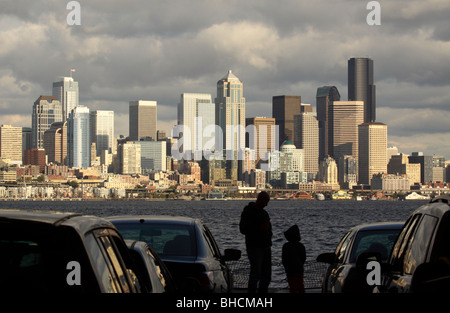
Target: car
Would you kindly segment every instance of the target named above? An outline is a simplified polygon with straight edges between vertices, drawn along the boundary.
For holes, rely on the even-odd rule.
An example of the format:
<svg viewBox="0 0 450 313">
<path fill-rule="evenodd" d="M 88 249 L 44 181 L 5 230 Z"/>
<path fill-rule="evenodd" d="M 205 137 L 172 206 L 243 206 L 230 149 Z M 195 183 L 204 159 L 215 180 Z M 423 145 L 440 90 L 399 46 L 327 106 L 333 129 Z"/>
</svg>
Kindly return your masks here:
<svg viewBox="0 0 450 313">
<path fill-rule="evenodd" d="M 323 253 L 318 256 L 316 261 L 330 264 L 323 279 L 322 288 L 323 293 L 371 293 L 374 287 L 366 282 L 367 271 L 366 266 L 371 259 L 381 264 L 386 262 L 392 247 L 403 225 L 401 222 L 381 222 L 379 223 L 367 223 L 358 225 L 349 229 L 339 242 L 334 252 L 330 253 Z"/>
<path fill-rule="evenodd" d="M 122 237 L 114 226 L 103 218 L 75 213 L 66 213 L 43 210 L 0 210 L 0 291 L 9 293 L 137 293 L 134 283 L 134 273 L 130 256 Z"/>
<path fill-rule="evenodd" d="M 382 269 L 382 277 L 380 286 L 377 286 L 375 292 L 386 293 L 447 292 L 448 294 L 450 287 L 450 196 L 446 195 L 434 199 L 417 209 L 410 215 L 401 231 L 395 244 L 387 264 Z"/>
<path fill-rule="evenodd" d="M 155 251 L 145 242 L 133 240 L 124 240 L 129 250 L 131 258 L 133 259 L 135 267 L 135 272 L 138 283 L 138 288 L 141 293 L 172 293 L 176 291 L 176 287 L 172 277 L 168 269 Z"/>
<path fill-rule="evenodd" d="M 214 293 L 227 293 L 232 291 L 233 283 L 232 272 L 225 261 L 238 260 L 241 255 L 241 251 L 236 249 L 226 249 L 223 256 L 213 236 L 205 223 L 200 219 L 185 217 L 144 215 L 146 216 L 116 216 L 108 218 L 117 228 L 125 239 L 144 241 L 156 251 L 168 268 L 180 292 L 199 293 L 203 292 Z"/>
</svg>

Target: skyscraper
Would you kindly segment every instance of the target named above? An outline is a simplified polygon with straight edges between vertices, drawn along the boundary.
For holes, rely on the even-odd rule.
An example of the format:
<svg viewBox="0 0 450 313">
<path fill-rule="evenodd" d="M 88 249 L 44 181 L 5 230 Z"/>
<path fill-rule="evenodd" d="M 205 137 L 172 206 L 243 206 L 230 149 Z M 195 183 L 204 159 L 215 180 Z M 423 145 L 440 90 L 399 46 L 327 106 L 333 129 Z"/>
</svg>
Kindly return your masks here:
<svg viewBox="0 0 450 313">
<path fill-rule="evenodd" d="M 329 137 L 329 154 L 337 161 L 345 155 L 352 155 L 357 158 L 358 156 L 358 125 L 363 123 L 363 101 L 334 101 L 331 106 L 331 122 L 332 120 L 331 132 L 332 136 Z"/>
<path fill-rule="evenodd" d="M 78 106 L 73 109 L 69 116 L 68 127 L 68 142 L 69 166 L 72 167 L 86 168 L 90 166 L 90 154 L 91 150 L 90 129 L 90 115 L 89 108 L 82 106 Z"/>
<path fill-rule="evenodd" d="M 183 151 L 189 150 L 196 153 L 200 152 L 200 159 L 197 155 L 193 158 L 197 160 L 201 159 L 201 152 L 204 146 L 212 150 L 215 146 L 214 138 L 215 139 L 214 132 L 210 132 L 211 128 L 213 129 L 215 122 L 215 104 L 213 103 L 211 94 L 193 93 L 182 93 L 180 99 L 178 106 L 178 124 L 185 127 L 183 134 L 184 138 Z"/>
<path fill-rule="evenodd" d="M 373 60 L 369 58 L 350 58 L 348 61 L 348 101 L 364 101 L 364 122 L 374 122 L 376 118 L 376 98 L 374 81 Z"/>
<path fill-rule="evenodd" d="M 40 96 L 34 103 L 33 107 L 32 120 L 32 148 L 43 149 L 44 135 L 45 131 L 49 130 L 52 123 L 58 122 L 62 122 L 62 106 L 59 100 L 52 96 Z"/>
<path fill-rule="evenodd" d="M 279 141 L 281 145 L 286 139 L 292 142 L 296 141 L 295 140 L 294 135 L 294 116 L 301 113 L 301 96 L 281 95 L 279 96 L 273 96 L 272 103 L 272 116 L 276 121 L 276 125 L 279 125 Z"/>
<path fill-rule="evenodd" d="M 44 133 L 44 148 L 46 152 L 48 158 L 48 162 L 60 164 L 67 164 L 68 159 L 67 150 L 67 122 L 57 122 L 52 124 L 49 130 Z"/>
<path fill-rule="evenodd" d="M 22 127 L 16 127 L 9 125 L 2 125 L 0 128 L 0 158 L 10 159 L 11 163 L 20 164 L 22 163 Z"/>
<path fill-rule="evenodd" d="M 106 150 L 110 153 L 115 153 L 114 148 L 114 111 L 97 110 L 90 112 L 90 118 L 91 142 L 94 142 L 96 146 L 96 156 L 102 156 L 102 151 Z"/>
<path fill-rule="evenodd" d="M 222 149 L 236 152 L 245 149 L 245 98 L 243 94 L 243 84 L 238 77 L 236 77 L 230 69 L 225 76 L 217 82 L 217 97 L 215 98 L 216 112 L 216 123 L 222 130 L 223 134 Z"/>
<path fill-rule="evenodd" d="M 316 103 L 317 117 L 319 125 L 319 159 L 322 160 L 326 157 L 325 156 L 330 154 L 329 147 L 329 138 L 332 137 L 332 116 L 330 110 L 333 101 L 340 101 L 340 95 L 337 88 L 334 86 L 324 86 L 318 88 L 316 94 Z"/>
<path fill-rule="evenodd" d="M 387 125 L 379 122 L 362 123 L 358 127 L 358 144 L 359 148 L 358 157 L 358 176 L 360 184 L 370 184 L 374 174 L 387 173 Z"/>
<path fill-rule="evenodd" d="M 299 149 L 303 149 L 304 157 L 304 169 L 306 172 L 311 174 L 314 179 L 319 169 L 319 132 L 318 121 L 316 117 L 311 113 L 306 113 L 306 112 L 294 116 L 294 123 L 295 127 L 294 130 L 295 146 Z"/>
<path fill-rule="evenodd" d="M 156 141 L 157 139 L 157 101 L 149 101 L 140 100 L 136 101 L 129 101 L 129 134 L 130 140 L 134 140 L 139 141 L 143 137 L 150 137 Z"/>
<path fill-rule="evenodd" d="M 255 125 L 255 133 L 246 132 L 246 146 L 256 150 L 256 154 L 255 157 L 257 161 L 261 159 L 266 160 L 266 152 L 278 150 L 279 145 L 278 140 L 278 134 L 277 127 L 275 124 L 275 118 L 259 117 L 254 117 L 252 118 L 246 118 L 246 128 L 250 125 Z"/>
<path fill-rule="evenodd" d="M 53 83 L 52 95 L 61 103 L 62 107 L 62 112 L 64 120 L 69 118 L 69 115 L 73 109 L 79 105 L 79 91 L 78 82 L 71 77 L 62 77 L 62 80 Z"/>
</svg>

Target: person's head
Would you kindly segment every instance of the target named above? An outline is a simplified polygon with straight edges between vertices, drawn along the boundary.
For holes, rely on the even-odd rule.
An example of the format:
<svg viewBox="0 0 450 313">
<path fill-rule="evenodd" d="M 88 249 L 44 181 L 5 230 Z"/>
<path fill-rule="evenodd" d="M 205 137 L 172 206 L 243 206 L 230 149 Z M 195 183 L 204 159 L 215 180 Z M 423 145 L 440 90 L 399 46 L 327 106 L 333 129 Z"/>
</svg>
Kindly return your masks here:
<svg viewBox="0 0 450 313">
<path fill-rule="evenodd" d="M 259 207 L 264 208 L 269 203 L 270 199 L 270 197 L 268 193 L 264 191 L 261 191 L 258 195 L 256 202 L 256 206 Z"/>
</svg>

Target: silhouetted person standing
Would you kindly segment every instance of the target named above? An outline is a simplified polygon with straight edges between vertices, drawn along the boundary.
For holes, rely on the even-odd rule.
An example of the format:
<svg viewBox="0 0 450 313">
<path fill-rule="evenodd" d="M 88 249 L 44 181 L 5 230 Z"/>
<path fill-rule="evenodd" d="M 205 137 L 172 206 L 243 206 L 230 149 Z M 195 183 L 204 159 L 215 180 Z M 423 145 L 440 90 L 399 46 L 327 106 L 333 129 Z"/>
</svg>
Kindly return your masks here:
<svg viewBox="0 0 450 313">
<path fill-rule="evenodd" d="M 305 293 L 304 278 L 304 266 L 306 259 L 306 255 L 305 246 L 301 242 L 301 237 L 298 225 L 294 225 L 284 232 L 285 237 L 288 241 L 283 245 L 282 250 L 282 263 L 285 269 L 286 274 L 291 293 Z"/>
<path fill-rule="evenodd" d="M 245 240 L 247 252 L 250 264 L 250 272 L 248 286 L 248 293 L 267 293 L 271 278 L 271 257 L 272 235 L 272 229 L 269 214 L 264 209 L 270 200 L 270 196 L 267 192 L 263 191 L 258 194 L 256 202 L 250 202 L 242 211 L 240 223 L 240 232 L 245 235 Z"/>
</svg>

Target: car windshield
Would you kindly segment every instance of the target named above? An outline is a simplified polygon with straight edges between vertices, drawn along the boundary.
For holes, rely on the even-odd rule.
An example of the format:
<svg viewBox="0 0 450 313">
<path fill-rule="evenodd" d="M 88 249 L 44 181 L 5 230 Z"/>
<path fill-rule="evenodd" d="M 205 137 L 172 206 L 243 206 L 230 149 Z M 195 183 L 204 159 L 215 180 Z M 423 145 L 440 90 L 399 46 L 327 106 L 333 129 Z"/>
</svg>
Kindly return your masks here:
<svg viewBox="0 0 450 313">
<path fill-rule="evenodd" d="M 195 256 L 196 247 L 194 237 L 194 231 L 192 226 L 173 224 L 151 223 L 114 223 L 115 225 L 122 235 L 124 239 L 136 240 L 145 242 L 155 250 L 161 257 L 170 256 Z"/>
<path fill-rule="evenodd" d="M 353 245 L 352 250 L 349 261 L 352 263 L 356 261 L 357 256 L 363 252 L 377 252 L 381 254 L 382 261 L 386 261 L 388 256 L 395 241 L 398 235 L 399 230 L 393 229 L 388 229 L 384 230 L 378 230 L 362 231 L 358 232 Z"/>
</svg>

